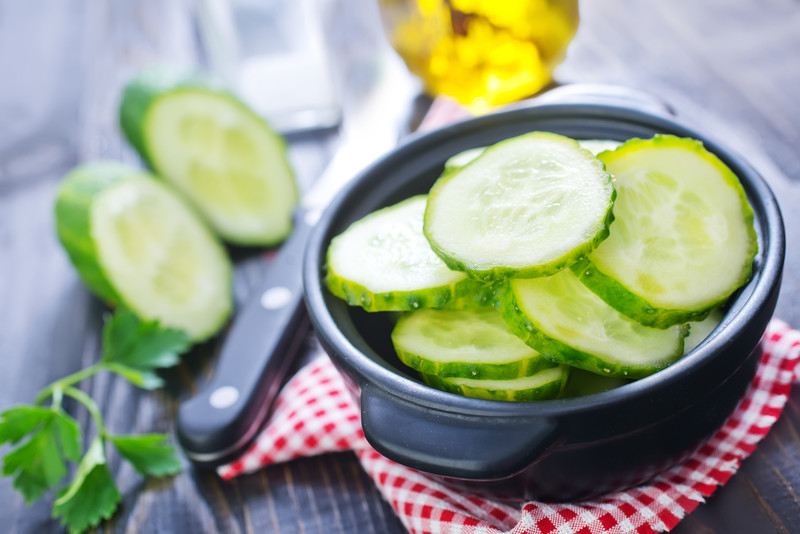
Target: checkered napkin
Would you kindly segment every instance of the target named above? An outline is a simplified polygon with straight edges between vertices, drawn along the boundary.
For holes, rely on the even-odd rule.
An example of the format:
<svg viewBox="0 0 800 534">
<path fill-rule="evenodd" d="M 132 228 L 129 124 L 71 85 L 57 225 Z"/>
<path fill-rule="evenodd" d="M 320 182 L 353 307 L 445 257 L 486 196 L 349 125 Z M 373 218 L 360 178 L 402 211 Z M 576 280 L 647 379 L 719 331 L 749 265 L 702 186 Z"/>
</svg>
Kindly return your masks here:
<svg viewBox="0 0 800 534">
<path fill-rule="evenodd" d="M 800 368 L 800 333 L 779 320 L 773 318 L 764 336 L 764 353 L 755 377 L 743 399 L 721 429 L 684 463 L 669 470 L 645 485 L 615 493 L 593 501 L 569 504 L 526 503 L 520 506 L 512 506 L 454 490 L 431 477 L 385 458 L 369 446 L 361 429 L 359 409 L 347 391 L 342 379 L 327 356 L 321 355 L 299 371 L 282 390 L 269 423 L 250 450 L 240 459 L 219 469 L 220 476 L 226 480 L 266 465 L 328 452 L 354 450 L 364 468 L 411 533 L 487 534 L 632 532 L 649 533 L 668 531 L 736 472 L 742 460 L 751 454 L 781 413 Z"/>
</svg>

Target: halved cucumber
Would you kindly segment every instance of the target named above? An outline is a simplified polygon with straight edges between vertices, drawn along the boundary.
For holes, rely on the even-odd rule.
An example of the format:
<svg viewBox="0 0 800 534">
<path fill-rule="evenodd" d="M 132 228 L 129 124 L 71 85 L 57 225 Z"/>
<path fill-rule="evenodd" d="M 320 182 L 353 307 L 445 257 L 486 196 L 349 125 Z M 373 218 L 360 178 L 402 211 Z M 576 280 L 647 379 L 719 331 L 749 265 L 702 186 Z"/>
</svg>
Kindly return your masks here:
<svg viewBox="0 0 800 534">
<path fill-rule="evenodd" d="M 442 378 L 455 377 L 485 380 L 490 379 L 506 380 L 527 377 L 554 365 L 512 333 L 500 314 L 493 308 L 460 311 L 438 310 L 423 310 L 407 313 L 398 321 L 392 333 L 392 342 L 401 361 L 420 373 L 437 375 Z"/>
<path fill-rule="evenodd" d="M 753 213 L 739 180 L 726 165 L 696 140 L 660 135 L 648 140 L 632 139 L 614 151 L 599 154 L 613 176 L 618 195 L 614 207 L 615 220 L 608 238 L 585 260 L 572 267 L 583 283 L 617 310 L 646 325 L 662 328 L 675 324 L 702 319 L 710 310 L 726 301 L 731 294 L 749 279 L 758 245 L 753 223 Z"/>
<path fill-rule="evenodd" d="M 422 232 L 422 223 L 427 197 L 420 195 L 372 213 L 354 223 L 344 232 L 332 240 L 327 252 L 327 267 L 326 284 L 330 291 L 350 304 L 360 306 L 369 311 L 410 310 L 425 308 L 457 309 L 491 305 L 492 287 L 470 279 L 460 272 L 450 270 L 431 249 Z"/>
<path fill-rule="evenodd" d="M 513 332 L 548 359 L 577 367 L 602 375 L 629 378 L 639 378 L 654 373 L 683 356 L 684 337 L 688 334 L 686 325 L 678 325 L 665 330 L 647 327 L 617 312 L 584 286 L 570 270 L 564 270 L 552 276 L 529 279 L 512 279 L 502 284 L 498 307 Z"/>
<path fill-rule="evenodd" d="M 545 276 L 556 272 L 588 254 L 607 236 L 615 194 L 610 177 L 599 160 L 571 139 L 552 133 L 534 132 L 500 142 L 486 149 L 481 155 L 459 170 L 440 177 L 431 189 L 425 214 L 424 231 L 433 249 L 450 268 L 466 272 L 471 277 L 481 280 L 494 280 L 512 276 L 523 277 Z"/>
<path fill-rule="evenodd" d="M 77 168 L 66 176 L 59 189 L 55 209 L 57 233 L 68 255 L 86 284 L 96 295 L 114 305 L 124 305 L 142 318 L 158 320 L 167 326 L 183 329 L 194 342 L 205 339 L 218 332 L 232 311 L 231 264 L 223 248 L 198 217 L 164 184 L 146 173 L 113 162 L 98 162 Z"/>
<path fill-rule="evenodd" d="M 282 137 L 233 94 L 205 79 L 164 70 L 157 69 L 146 71 L 129 83 L 124 91 L 120 108 L 120 121 L 123 132 L 142 157 L 156 173 L 171 183 L 192 202 L 218 235 L 229 242 L 244 245 L 272 245 L 284 240 L 291 230 L 293 212 L 298 200 L 298 193 L 293 173 L 288 161 L 286 144 Z"/>
<path fill-rule="evenodd" d="M 431 387 L 469 397 L 493 400 L 516 401 L 531 401 L 551 399 L 558 397 L 566 384 L 569 372 L 569 366 L 561 365 L 542 370 L 531 376 L 506 380 L 483 380 L 463 378 L 445 378 L 435 375 L 421 374 L 424 382 Z"/>
</svg>

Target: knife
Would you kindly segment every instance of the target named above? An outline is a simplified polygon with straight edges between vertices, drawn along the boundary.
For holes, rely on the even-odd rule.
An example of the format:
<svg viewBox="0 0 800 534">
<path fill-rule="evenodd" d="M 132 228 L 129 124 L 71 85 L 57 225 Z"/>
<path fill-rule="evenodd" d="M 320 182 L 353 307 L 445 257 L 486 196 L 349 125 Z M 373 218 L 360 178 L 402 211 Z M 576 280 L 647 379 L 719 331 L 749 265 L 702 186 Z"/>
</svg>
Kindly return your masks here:
<svg viewBox="0 0 800 534">
<path fill-rule="evenodd" d="M 309 322 L 303 301 L 301 266 L 306 240 L 326 205 L 339 189 L 373 161 L 396 146 L 410 116 L 412 103 L 419 92 L 419 85 L 395 54 L 388 49 L 377 54 L 377 59 L 359 66 L 365 69 L 348 77 L 348 82 L 373 79 L 363 92 L 356 92 L 343 99 L 340 145 L 326 170 L 302 199 L 295 215 L 295 226 L 291 235 L 279 250 L 268 269 L 263 287 L 248 301 L 237 315 L 222 346 L 215 373 L 209 384 L 197 395 L 182 403 L 178 410 L 176 425 L 177 438 L 187 457 L 200 467 L 213 467 L 240 456 L 254 440 L 264 423 L 294 358 L 308 331 Z"/>
</svg>

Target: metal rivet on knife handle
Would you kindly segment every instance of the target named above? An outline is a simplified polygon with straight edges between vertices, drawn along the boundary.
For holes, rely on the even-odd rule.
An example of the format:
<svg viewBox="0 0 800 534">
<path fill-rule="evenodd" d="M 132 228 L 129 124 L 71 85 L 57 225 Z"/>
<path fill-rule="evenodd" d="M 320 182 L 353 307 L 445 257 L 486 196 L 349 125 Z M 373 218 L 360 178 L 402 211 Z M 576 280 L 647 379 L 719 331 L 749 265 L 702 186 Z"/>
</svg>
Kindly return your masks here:
<svg viewBox="0 0 800 534">
<path fill-rule="evenodd" d="M 222 386 L 212 392 L 209 398 L 209 403 L 213 408 L 222 409 L 232 406 L 239 398 L 239 391 L 237 388 L 230 386 Z"/>
<path fill-rule="evenodd" d="M 292 295 L 291 290 L 283 286 L 276 286 L 266 290 L 262 293 L 260 301 L 263 308 L 269 310 L 275 310 L 284 307 L 291 299 Z"/>
</svg>

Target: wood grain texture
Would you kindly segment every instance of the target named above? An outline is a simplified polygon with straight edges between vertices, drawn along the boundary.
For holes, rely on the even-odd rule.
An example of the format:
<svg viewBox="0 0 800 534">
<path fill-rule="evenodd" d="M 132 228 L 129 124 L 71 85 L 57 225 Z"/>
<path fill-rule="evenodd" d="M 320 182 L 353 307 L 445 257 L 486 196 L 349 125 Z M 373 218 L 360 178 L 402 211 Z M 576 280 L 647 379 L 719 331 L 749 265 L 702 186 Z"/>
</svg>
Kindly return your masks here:
<svg viewBox="0 0 800 534">
<path fill-rule="evenodd" d="M 0 408 L 31 400 L 37 390 L 53 380 L 96 361 L 104 306 L 86 292 L 56 241 L 52 213 L 53 194 L 61 176 L 77 162 L 102 156 L 137 163 L 117 133 L 113 116 L 116 90 L 136 67 L 157 56 L 184 63 L 198 60 L 187 2 L 150 1 L 66 3 L 55 0 L 0 1 L 0 357 Z M 582 24 L 566 60 L 556 73 L 559 82 L 602 82 L 637 88 L 669 103 L 679 115 L 750 156 L 775 191 L 784 212 L 787 235 L 787 263 L 776 315 L 800 327 L 800 102 L 800 3 L 795 0 L 677 0 L 670 2 L 608 0 L 582 3 Z M 272 466 L 230 482 L 191 468 L 168 481 L 145 480 L 112 455 L 111 465 L 124 499 L 117 514 L 98 531 L 119 533 L 399 533 L 405 530 L 351 453 L 339 453 Z M 679 524 L 677 534 L 800 532 L 800 392 L 796 387 L 780 420 L 730 482 Z M 83 386 L 101 405 L 110 429 L 116 432 L 171 432 L 178 403 L 202 386 L 213 372 L 218 343 L 211 342 L 196 348 L 179 367 L 164 373 L 169 385 L 159 392 L 143 392 L 112 376 L 100 375 Z M 364 34 L 377 31 L 356 14 L 359 2 L 326 1 L 329 46 L 340 64 L 363 51 Z M 5 477 L 0 480 L 0 531 L 16 533 L 62 532 L 50 516 L 51 499 L 27 507 Z M 335 146 L 335 133 L 292 138 L 292 159 L 305 186 L 320 173 Z M 236 250 L 236 303 L 243 303 L 263 277 L 264 265 L 260 252 Z M 94 431 L 84 411 L 74 411 L 88 435 Z"/>
</svg>

